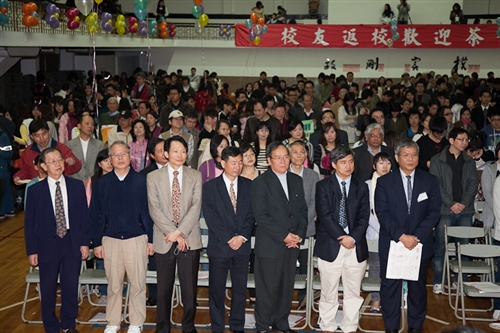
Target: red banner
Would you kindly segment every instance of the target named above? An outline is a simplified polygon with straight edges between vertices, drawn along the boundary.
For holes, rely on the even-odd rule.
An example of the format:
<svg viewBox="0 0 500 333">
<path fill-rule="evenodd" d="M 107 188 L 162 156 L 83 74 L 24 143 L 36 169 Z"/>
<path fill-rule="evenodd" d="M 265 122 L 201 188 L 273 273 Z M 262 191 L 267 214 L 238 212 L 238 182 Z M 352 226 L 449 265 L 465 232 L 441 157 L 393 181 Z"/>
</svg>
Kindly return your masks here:
<svg viewBox="0 0 500 333">
<path fill-rule="evenodd" d="M 267 33 L 260 36 L 260 43 L 258 47 L 283 47 L 306 48 L 386 48 L 390 47 L 397 48 L 459 48 L 463 49 L 478 48 L 500 48 L 500 39 L 497 35 L 498 26 L 494 24 L 464 25 L 397 25 L 398 40 L 394 41 L 390 25 L 305 25 L 297 24 L 293 25 L 275 24 L 269 24 Z M 255 46 L 250 37 L 250 30 L 243 24 L 236 24 L 235 45 L 243 47 Z"/>
</svg>

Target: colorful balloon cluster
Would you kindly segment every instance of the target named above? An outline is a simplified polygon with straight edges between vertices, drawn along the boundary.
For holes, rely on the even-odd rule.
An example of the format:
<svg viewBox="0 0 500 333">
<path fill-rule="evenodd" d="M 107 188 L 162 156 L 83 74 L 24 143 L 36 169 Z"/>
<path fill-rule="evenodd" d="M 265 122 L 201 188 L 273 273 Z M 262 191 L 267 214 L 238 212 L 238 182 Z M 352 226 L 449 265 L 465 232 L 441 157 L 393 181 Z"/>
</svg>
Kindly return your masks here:
<svg viewBox="0 0 500 333">
<path fill-rule="evenodd" d="M 135 17 L 129 17 L 128 20 L 128 31 L 133 34 L 137 33 L 138 31 L 139 24 L 137 18 Z"/>
<path fill-rule="evenodd" d="M 80 13 L 78 9 L 76 8 L 71 8 L 66 11 L 66 16 L 68 19 L 67 26 L 70 30 L 74 30 L 80 27 L 80 19 L 79 15 Z"/>
<path fill-rule="evenodd" d="M 135 1 L 134 13 L 136 17 L 140 20 L 144 20 L 146 18 L 147 14 L 147 0 L 135 0 L 134 3 Z"/>
<path fill-rule="evenodd" d="M 160 21 L 159 29 L 160 33 L 160 37 L 164 39 L 167 38 L 168 35 L 167 30 L 167 23 L 166 21 L 162 21 L 161 23 Z"/>
<path fill-rule="evenodd" d="M 115 26 L 117 28 L 117 32 L 120 36 L 121 35 L 125 34 L 126 30 L 124 29 L 126 28 L 125 17 L 121 14 L 119 14 L 116 19 Z"/>
<path fill-rule="evenodd" d="M 32 27 L 38 25 L 38 19 L 37 6 L 34 2 L 31 2 L 23 4 L 22 8 L 22 12 L 25 14 L 22 19 L 22 24 L 27 27 Z"/>
<path fill-rule="evenodd" d="M 500 18 L 499 16 L 496 20 L 496 22 L 499 27 L 497 31 L 497 35 L 500 39 Z"/>
<path fill-rule="evenodd" d="M 149 32 L 152 37 L 156 36 L 158 32 L 158 25 L 156 20 L 151 20 L 153 21 L 149 21 Z"/>
<path fill-rule="evenodd" d="M 224 36 L 229 38 L 231 35 L 231 25 L 220 25 L 219 28 L 219 35 L 220 37 L 224 37 Z"/>
<path fill-rule="evenodd" d="M 8 10 L 9 4 L 8 0 L 0 0 L 0 25 L 5 25 L 9 23 L 10 19 L 9 15 L 7 14 Z"/>
<path fill-rule="evenodd" d="M 91 34 L 95 34 L 99 29 L 98 16 L 96 12 L 92 12 L 91 11 L 85 20 L 85 22 L 87 25 L 88 32 Z"/>
<path fill-rule="evenodd" d="M 101 15 L 101 26 L 102 30 L 108 33 L 112 31 L 113 27 L 112 15 L 111 14 L 107 12 L 103 12 Z M 96 0 L 97 3 L 98 0 Z M 101 0 L 100 0 L 101 2 L 103 1 Z"/>
<path fill-rule="evenodd" d="M 398 40 L 400 38 L 400 34 L 398 32 L 398 28 L 397 26 L 398 22 L 397 18 L 392 18 L 391 21 L 391 30 L 392 38 L 387 39 L 386 41 L 386 45 L 390 48 L 393 46 L 394 42 Z"/>
<path fill-rule="evenodd" d="M 140 21 L 138 31 L 139 35 L 144 36 L 148 35 L 147 34 L 147 22 L 145 20 L 141 20 L 143 21 Z"/>
<path fill-rule="evenodd" d="M 249 36 L 250 41 L 256 46 L 260 45 L 261 38 L 268 30 L 267 24 L 266 26 L 264 18 L 259 18 L 257 14 L 253 12 L 250 16 L 250 18 L 245 21 L 245 24 L 248 29 L 250 29 Z"/>
<path fill-rule="evenodd" d="M 60 24 L 59 18 L 60 14 L 60 9 L 55 5 L 51 3 L 49 3 L 46 7 L 46 11 L 45 20 L 48 25 L 53 29 L 59 28 Z"/>
<path fill-rule="evenodd" d="M 169 34 L 171 38 L 172 36 L 172 38 L 176 36 L 176 26 L 175 24 L 171 24 L 169 28 Z"/>
<path fill-rule="evenodd" d="M 194 26 L 197 27 L 202 27 L 201 32 L 208 23 L 209 19 L 208 15 L 204 13 L 204 7 L 202 4 L 202 0 L 194 0 L 195 5 L 192 8 L 192 14 L 197 20 L 198 18 L 198 23 Z"/>
</svg>

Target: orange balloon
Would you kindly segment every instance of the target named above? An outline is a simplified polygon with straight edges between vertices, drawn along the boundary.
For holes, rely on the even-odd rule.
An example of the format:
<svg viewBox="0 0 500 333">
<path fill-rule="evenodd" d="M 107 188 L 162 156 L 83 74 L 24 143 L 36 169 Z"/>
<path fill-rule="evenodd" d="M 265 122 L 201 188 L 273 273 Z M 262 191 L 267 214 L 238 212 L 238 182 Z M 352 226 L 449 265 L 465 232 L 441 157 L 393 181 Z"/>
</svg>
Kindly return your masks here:
<svg viewBox="0 0 500 333">
<path fill-rule="evenodd" d="M 252 13 L 250 16 L 250 18 L 253 23 L 257 23 L 257 22 L 259 18 L 257 14 L 256 13 Z"/>
<path fill-rule="evenodd" d="M 163 31 L 167 29 L 167 23 L 163 21 L 163 22 L 160 23 L 160 31 Z"/>
<path fill-rule="evenodd" d="M 29 2 L 28 4 L 29 6 L 29 10 L 30 8 L 31 12 L 33 12 L 37 11 L 37 5 L 33 2 Z"/>
<path fill-rule="evenodd" d="M 167 32 L 165 31 L 161 31 L 160 33 L 160 37 L 163 38 L 167 38 Z"/>
<path fill-rule="evenodd" d="M 29 15 L 24 15 L 22 19 L 22 23 L 24 26 L 29 27 L 28 18 L 32 17 Z"/>
<path fill-rule="evenodd" d="M 258 20 L 258 24 L 262 26 L 264 26 L 265 22 L 264 18 L 259 18 Z"/>
<path fill-rule="evenodd" d="M 2 14 L 6 14 L 7 12 L 7 8 L 3 7 L 0 9 L 0 11 Z"/>
<path fill-rule="evenodd" d="M 29 3 L 26 3 L 22 5 L 22 12 L 26 15 L 30 15 L 31 13 L 29 6 L 30 7 Z"/>
<path fill-rule="evenodd" d="M 194 2 L 197 6 L 201 4 L 202 2 L 202 0 L 194 0 Z"/>
</svg>

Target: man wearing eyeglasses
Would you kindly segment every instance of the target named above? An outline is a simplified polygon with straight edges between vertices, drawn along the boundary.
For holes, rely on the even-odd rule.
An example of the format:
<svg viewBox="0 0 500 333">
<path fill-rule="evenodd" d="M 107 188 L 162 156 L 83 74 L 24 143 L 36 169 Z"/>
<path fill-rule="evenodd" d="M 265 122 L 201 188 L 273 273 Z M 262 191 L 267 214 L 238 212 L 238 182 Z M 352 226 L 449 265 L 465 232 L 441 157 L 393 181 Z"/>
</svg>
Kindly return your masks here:
<svg viewBox="0 0 500 333">
<path fill-rule="evenodd" d="M 380 152 L 387 152 L 391 158 L 391 168 L 394 169 L 395 163 L 393 159 L 394 153 L 392 149 L 384 145 L 383 146 L 384 136 L 384 131 L 382 125 L 375 123 L 367 126 L 365 133 L 365 144 L 354 149 L 354 159 L 355 161 L 354 176 L 358 179 L 364 182 L 372 177 L 373 169 L 372 167 L 373 163 L 373 159 L 376 154 Z"/>
<path fill-rule="evenodd" d="M 465 151 L 469 142 L 468 132 L 464 129 L 460 128 L 455 128 L 450 131 L 448 140 L 449 144 L 442 152 L 434 156 L 431 160 L 429 172 L 438 178 L 442 198 L 441 213 L 441 218 L 435 229 L 435 236 L 434 257 L 432 261 L 434 273 L 433 284 L 433 292 L 437 294 L 443 293 L 442 282 L 444 257 L 445 253 L 444 242 L 444 225 L 451 226 L 472 226 L 472 217 L 475 212 L 474 205 L 474 199 L 477 193 L 478 184 L 478 180 L 475 161 Z M 468 243 L 467 239 L 458 239 L 461 244 Z M 464 277 L 465 281 L 468 279 Z"/>
<path fill-rule="evenodd" d="M 153 222 L 149 213 L 147 197 L 146 177 L 134 171 L 130 166 L 130 153 L 129 148 L 124 141 L 117 140 L 109 148 L 109 154 L 113 167 L 113 171 L 103 176 L 93 185 L 88 222 L 88 230 L 87 235 L 94 247 L 95 257 L 104 259 L 105 270 L 108 283 L 108 293 L 106 305 L 106 317 L 107 325 L 103 333 L 115 333 L 120 329 L 122 308 L 123 281 L 125 272 L 128 278 L 130 291 L 130 325 L 127 333 L 141 333 L 146 316 L 146 271 L 148 255 L 153 255 Z"/>
<path fill-rule="evenodd" d="M 62 153 L 57 148 L 48 147 L 40 155 L 39 163 L 49 177 L 30 187 L 28 191 L 25 218 L 25 237 L 26 249 L 30 265 L 39 267 L 42 310 L 42 316 L 45 332 L 58 332 L 62 329 L 66 333 L 78 333 L 75 327 L 78 310 L 78 283 L 81 261 L 87 258 L 89 251 L 89 243 L 86 236 L 87 201 L 84 187 L 82 181 L 63 176 L 65 161 Z M 56 315 L 56 292 L 58 281 L 60 275 L 61 304 L 60 319 Z"/>
<path fill-rule="evenodd" d="M 77 173 L 81 169 L 82 165 L 81 161 L 76 157 L 70 148 L 65 145 L 54 140 L 50 137 L 49 128 L 46 122 L 42 119 L 34 119 L 29 126 L 29 131 L 33 144 L 27 146 L 24 152 L 21 156 L 20 169 L 13 177 L 14 183 L 17 185 L 25 184 L 24 180 L 30 180 L 38 176 L 38 172 L 35 168 L 34 160 L 43 150 L 50 147 L 58 149 L 62 153 L 64 160 L 64 175 L 67 176 Z"/>
<path fill-rule="evenodd" d="M 308 223 L 308 209 L 305 198 L 303 182 L 300 177 L 288 171 L 290 163 L 290 157 L 288 149 L 280 142 L 273 142 L 267 146 L 266 154 L 270 169 L 255 179 L 252 185 L 252 205 L 257 225 L 255 241 L 255 272 L 256 296 L 255 315 L 257 331 L 270 333 L 274 331 L 280 331 L 284 333 L 293 333 L 289 325 L 288 320 L 292 301 L 296 262 L 299 252 L 300 244 L 305 237 Z"/>
</svg>

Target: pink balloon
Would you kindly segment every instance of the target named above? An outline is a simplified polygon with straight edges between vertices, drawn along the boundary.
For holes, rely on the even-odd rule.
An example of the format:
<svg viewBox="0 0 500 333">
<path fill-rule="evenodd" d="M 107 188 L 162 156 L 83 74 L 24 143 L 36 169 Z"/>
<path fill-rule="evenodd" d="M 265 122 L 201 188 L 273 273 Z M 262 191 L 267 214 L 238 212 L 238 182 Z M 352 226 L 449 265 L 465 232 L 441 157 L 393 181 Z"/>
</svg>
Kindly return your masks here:
<svg viewBox="0 0 500 333">
<path fill-rule="evenodd" d="M 175 37 L 176 33 L 175 31 L 170 31 L 169 35 L 171 36 L 169 37 L 173 37 L 171 38 Z"/>
<path fill-rule="evenodd" d="M 67 24 L 67 25 L 70 30 L 74 30 L 78 28 L 80 25 L 80 23 L 78 22 L 73 21 L 69 21 Z"/>
<path fill-rule="evenodd" d="M 175 24 L 171 24 L 170 26 L 170 30 L 172 30 L 176 29 L 176 25 Z"/>
</svg>

